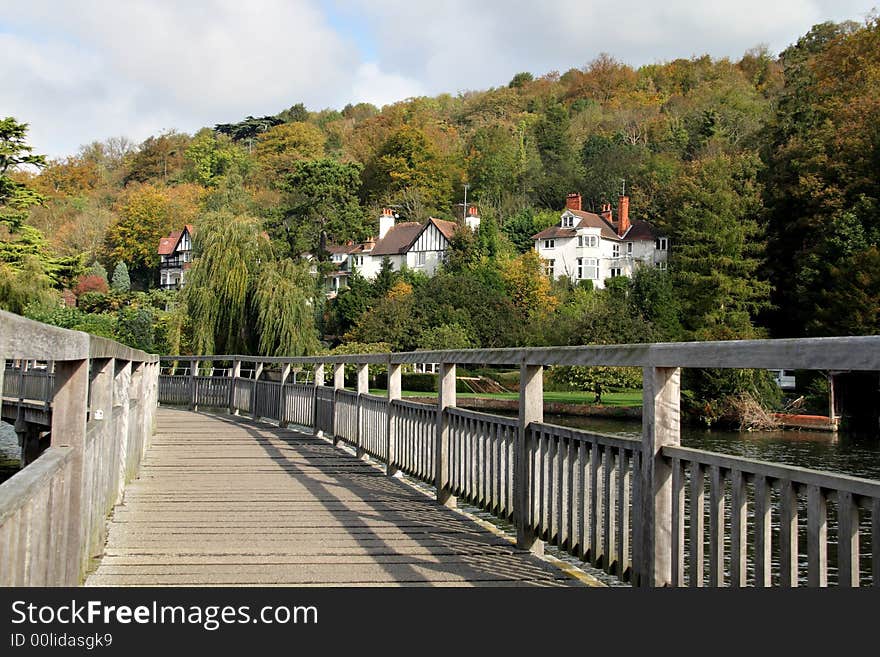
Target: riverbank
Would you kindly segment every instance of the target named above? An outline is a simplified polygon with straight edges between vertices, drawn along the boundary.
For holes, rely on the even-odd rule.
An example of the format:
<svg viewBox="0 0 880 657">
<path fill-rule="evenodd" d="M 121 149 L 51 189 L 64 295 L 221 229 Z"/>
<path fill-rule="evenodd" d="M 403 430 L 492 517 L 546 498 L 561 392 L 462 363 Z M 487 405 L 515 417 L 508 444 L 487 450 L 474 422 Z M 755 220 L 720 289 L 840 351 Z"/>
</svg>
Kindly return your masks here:
<svg viewBox="0 0 880 657">
<path fill-rule="evenodd" d="M 620 419 L 641 419 L 642 414 L 641 406 L 612 406 L 584 403 L 573 403 L 544 400 L 544 414 L 549 415 L 565 415 L 583 417 L 598 417 Z M 485 411 L 499 411 L 511 413 L 517 413 L 519 406 L 519 400 L 487 397 L 467 397 L 459 395 L 456 400 L 456 406 L 470 410 Z M 436 397 L 426 397 L 407 397 L 408 400 L 427 404 L 436 403 Z"/>
</svg>

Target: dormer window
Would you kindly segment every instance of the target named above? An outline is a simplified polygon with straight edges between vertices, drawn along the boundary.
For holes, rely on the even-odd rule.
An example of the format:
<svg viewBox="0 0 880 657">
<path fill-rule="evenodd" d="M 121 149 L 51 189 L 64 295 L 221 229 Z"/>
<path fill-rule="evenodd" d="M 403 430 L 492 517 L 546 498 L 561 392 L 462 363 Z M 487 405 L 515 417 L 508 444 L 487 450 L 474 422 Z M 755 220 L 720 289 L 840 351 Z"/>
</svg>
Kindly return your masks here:
<svg viewBox="0 0 880 657">
<path fill-rule="evenodd" d="M 566 228 L 572 228 L 574 224 L 574 218 L 571 214 L 567 214 L 562 216 L 561 227 Z"/>
</svg>

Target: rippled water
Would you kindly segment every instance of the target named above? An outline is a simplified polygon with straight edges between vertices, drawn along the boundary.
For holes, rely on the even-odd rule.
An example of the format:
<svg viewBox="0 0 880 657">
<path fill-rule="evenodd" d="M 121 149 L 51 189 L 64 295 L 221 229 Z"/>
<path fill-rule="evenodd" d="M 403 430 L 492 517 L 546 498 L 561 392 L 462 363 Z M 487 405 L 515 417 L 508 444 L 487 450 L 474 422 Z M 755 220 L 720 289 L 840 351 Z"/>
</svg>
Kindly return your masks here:
<svg viewBox="0 0 880 657">
<path fill-rule="evenodd" d="M 0 422 L 0 482 L 5 481 L 19 470 L 20 460 L 20 449 L 18 444 L 17 437 L 12 426 L 4 422 Z"/>
<path fill-rule="evenodd" d="M 797 431 L 741 432 L 708 430 L 682 425 L 681 434 L 681 444 L 686 447 L 730 454 L 760 460 L 841 473 L 880 480 L 880 434 L 858 434 L 842 432 L 835 434 L 823 432 Z M 641 433 L 641 422 L 637 421 L 567 416 L 546 416 L 545 422 L 639 439 Z"/>
</svg>

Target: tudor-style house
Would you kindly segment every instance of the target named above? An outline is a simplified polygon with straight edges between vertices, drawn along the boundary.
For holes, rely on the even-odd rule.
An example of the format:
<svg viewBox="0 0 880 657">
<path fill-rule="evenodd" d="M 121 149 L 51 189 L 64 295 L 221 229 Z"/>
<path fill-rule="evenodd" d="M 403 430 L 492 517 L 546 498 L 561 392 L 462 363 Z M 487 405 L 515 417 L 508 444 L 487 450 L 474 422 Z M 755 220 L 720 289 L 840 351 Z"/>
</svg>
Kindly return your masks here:
<svg viewBox="0 0 880 657">
<path fill-rule="evenodd" d="M 379 218 L 379 228 L 378 239 L 371 238 L 361 244 L 329 245 L 327 249 L 332 262 L 337 265 L 337 269 L 327 275 L 326 287 L 328 296 L 332 298 L 346 285 L 346 280 L 352 271 L 356 271 L 365 278 L 372 280 L 377 276 L 382 267 L 383 260 L 387 257 L 394 271 L 399 271 L 402 267 L 423 272 L 432 277 L 443 262 L 451 240 L 460 225 L 456 223 L 431 217 L 423 223 L 413 222 L 395 223 L 396 218 L 391 209 L 385 208 Z M 475 232 L 479 226 L 480 220 L 476 206 L 469 206 L 464 226 Z"/>
<path fill-rule="evenodd" d="M 192 238 L 195 228 L 191 225 L 185 225 L 184 229 L 179 231 L 172 231 L 170 235 L 160 239 L 158 250 L 160 257 L 160 288 L 165 289 L 175 289 L 181 287 L 184 283 L 186 272 L 191 266 L 192 260 Z"/>
<path fill-rule="evenodd" d="M 536 250 L 544 261 L 546 274 L 551 278 L 569 277 L 574 283 L 589 279 L 596 288 L 603 288 L 606 279 L 618 276 L 631 277 L 638 265 L 666 269 L 669 244 L 667 238 L 659 234 L 651 224 L 641 220 L 629 221 L 629 199 L 626 195 L 619 198 L 617 221 L 613 221 L 611 204 L 604 205 L 600 214 L 582 211 L 580 194 L 569 194 L 558 225 L 546 229 L 532 236 Z"/>
</svg>

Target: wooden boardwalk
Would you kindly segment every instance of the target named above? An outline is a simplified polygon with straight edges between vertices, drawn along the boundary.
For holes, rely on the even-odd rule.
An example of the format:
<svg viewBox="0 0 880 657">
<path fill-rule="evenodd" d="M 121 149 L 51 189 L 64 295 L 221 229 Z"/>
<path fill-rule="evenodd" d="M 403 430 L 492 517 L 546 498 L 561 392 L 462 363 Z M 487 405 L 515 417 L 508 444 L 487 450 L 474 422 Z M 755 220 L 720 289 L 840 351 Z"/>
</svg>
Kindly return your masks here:
<svg viewBox="0 0 880 657">
<path fill-rule="evenodd" d="M 126 490 L 124 501 L 112 514 L 104 555 L 85 583 L 92 586 L 177 585 L 403 586 L 584 586 L 584 581 L 572 577 L 546 561 L 515 548 L 511 542 L 456 511 L 441 506 L 419 490 L 317 437 L 243 419 L 161 408 L 158 413 L 158 427 L 138 477 Z"/>
</svg>

